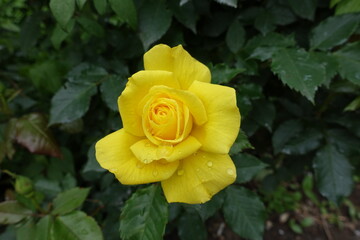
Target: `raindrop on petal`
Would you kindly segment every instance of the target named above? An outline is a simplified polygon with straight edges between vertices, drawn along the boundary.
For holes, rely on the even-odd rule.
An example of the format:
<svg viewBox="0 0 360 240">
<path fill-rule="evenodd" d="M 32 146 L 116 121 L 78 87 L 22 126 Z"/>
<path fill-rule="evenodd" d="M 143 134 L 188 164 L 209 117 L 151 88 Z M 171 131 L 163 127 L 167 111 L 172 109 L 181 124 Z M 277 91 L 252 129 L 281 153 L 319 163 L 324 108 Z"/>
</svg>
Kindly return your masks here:
<svg viewBox="0 0 360 240">
<path fill-rule="evenodd" d="M 228 169 L 227 170 L 227 174 L 230 175 L 234 175 L 234 170 L 230 168 Z"/>
<path fill-rule="evenodd" d="M 139 162 L 136 164 L 136 166 L 137 168 L 142 169 L 145 165 L 143 163 Z"/>
</svg>

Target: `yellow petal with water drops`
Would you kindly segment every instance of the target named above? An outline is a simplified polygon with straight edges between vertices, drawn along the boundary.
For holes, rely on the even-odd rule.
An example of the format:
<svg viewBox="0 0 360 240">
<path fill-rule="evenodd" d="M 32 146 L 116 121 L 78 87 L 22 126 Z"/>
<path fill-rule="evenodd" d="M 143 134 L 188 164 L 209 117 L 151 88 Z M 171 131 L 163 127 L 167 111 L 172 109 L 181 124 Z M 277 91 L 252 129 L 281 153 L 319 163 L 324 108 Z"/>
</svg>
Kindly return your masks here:
<svg viewBox="0 0 360 240">
<path fill-rule="evenodd" d="M 137 136 L 144 136 L 144 132 L 142 126 L 142 112 L 139 112 L 138 107 L 137 107 L 143 98 L 148 93 L 150 88 L 156 85 L 162 85 L 174 88 L 178 88 L 179 84 L 171 72 L 163 71 L 139 71 L 130 77 L 125 89 L 122 93 L 118 99 L 118 104 L 120 113 L 123 123 L 123 127 L 130 133 Z"/>
<path fill-rule="evenodd" d="M 199 97 L 202 101 L 207 112 L 208 121 L 203 126 L 194 126 L 191 135 L 198 139 L 202 146 L 201 150 L 211 152 L 224 154 L 228 153 L 238 134 L 240 127 L 240 122 L 241 118 L 239 110 L 236 104 L 236 94 L 234 89 L 229 87 L 214 84 L 210 84 L 196 81 L 191 86 L 189 90 Z"/>
<path fill-rule="evenodd" d="M 195 138 L 190 136 L 179 144 L 173 146 L 171 145 L 167 145 L 159 146 L 152 143 L 146 139 L 141 140 L 133 144 L 130 148 L 133 153 L 136 157 L 138 159 L 145 164 L 162 159 L 166 160 L 168 162 L 172 162 L 186 158 L 195 153 L 201 146 L 201 145 Z"/>
<path fill-rule="evenodd" d="M 236 178 L 236 169 L 229 155 L 225 154 L 218 154 L 199 151 L 198 153 L 187 158 L 181 161 L 176 173 L 173 176 L 166 180 L 162 181 L 162 187 L 165 195 L 168 202 L 180 202 L 192 204 L 196 204 L 203 203 L 211 199 L 212 196 L 234 182 Z"/>
<path fill-rule="evenodd" d="M 188 89 L 191 84 L 195 81 L 207 82 L 208 84 L 211 80 L 211 74 L 209 68 L 200 62 L 195 59 L 186 51 L 184 49 L 180 44 L 179 46 L 172 48 L 172 55 L 174 60 L 173 67 L 173 71 L 175 76 L 178 80 L 180 84 L 182 89 Z"/>
<path fill-rule="evenodd" d="M 172 73 L 173 67 L 173 58 L 171 54 L 171 48 L 168 46 L 164 44 L 160 44 L 155 46 L 148 51 L 144 54 L 144 66 L 145 70 L 160 70 L 171 71 Z"/>
<path fill-rule="evenodd" d="M 123 184 L 129 185 L 138 184 L 143 184 L 161 181 L 172 176 L 178 167 L 179 162 L 177 161 L 169 163 L 160 162 L 160 161 L 147 164 L 140 162 L 135 156 L 130 149 L 133 144 L 141 140 L 141 138 L 129 134 L 123 129 L 122 129 L 108 135 L 97 142 L 95 147 L 96 153 L 96 158 L 100 165 L 102 167 L 115 174 L 116 178 Z"/>
</svg>

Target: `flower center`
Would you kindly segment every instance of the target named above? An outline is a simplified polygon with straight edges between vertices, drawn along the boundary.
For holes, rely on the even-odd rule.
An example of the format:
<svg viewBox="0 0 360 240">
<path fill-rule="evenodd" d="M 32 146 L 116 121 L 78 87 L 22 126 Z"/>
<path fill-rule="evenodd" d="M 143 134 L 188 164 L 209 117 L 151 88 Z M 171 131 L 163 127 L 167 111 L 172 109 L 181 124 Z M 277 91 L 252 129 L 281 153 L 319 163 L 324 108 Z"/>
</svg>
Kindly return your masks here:
<svg viewBox="0 0 360 240">
<path fill-rule="evenodd" d="M 154 95 L 149 98 L 144 106 L 143 113 L 143 125 L 145 134 L 149 140 L 158 145 L 164 145 L 175 144 L 180 142 L 187 137 L 191 130 L 192 126 L 192 118 L 187 107 L 183 102 L 177 99 L 172 98 L 166 94 L 159 93 Z"/>
</svg>

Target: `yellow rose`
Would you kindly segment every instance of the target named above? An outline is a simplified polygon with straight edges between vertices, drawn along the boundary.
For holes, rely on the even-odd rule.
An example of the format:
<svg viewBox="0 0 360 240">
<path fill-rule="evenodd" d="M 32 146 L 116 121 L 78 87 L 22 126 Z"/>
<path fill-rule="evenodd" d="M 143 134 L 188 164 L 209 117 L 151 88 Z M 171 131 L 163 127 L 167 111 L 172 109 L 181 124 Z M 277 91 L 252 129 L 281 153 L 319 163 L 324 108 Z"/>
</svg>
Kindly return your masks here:
<svg viewBox="0 0 360 240">
<path fill-rule="evenodd" d="M 168 202 L 201 203 L 208 201 L 215 194 L 236 180 L 236 169 L 228 153 L 238 134 L 240 126 L 240 114 L 236 104 L 236 97 L 235 90 L 229 87 L 211 84 L 211 74 L 207 67 L 190 56 L 181 45 L 173 48 L 161 44 L 150 49 L 144 56 L 144 62 L 145 70 L 136 73 L 130 77 L 125 89 L 118 99 L 118 104 L 123 123 L 123 128 L 99 140 L 96 145 L 96 157 L 101 166 L 113 173 L 120 182 L 127 185 L 151 183 L 160 181 L 165 195 Z"/>
</svg>

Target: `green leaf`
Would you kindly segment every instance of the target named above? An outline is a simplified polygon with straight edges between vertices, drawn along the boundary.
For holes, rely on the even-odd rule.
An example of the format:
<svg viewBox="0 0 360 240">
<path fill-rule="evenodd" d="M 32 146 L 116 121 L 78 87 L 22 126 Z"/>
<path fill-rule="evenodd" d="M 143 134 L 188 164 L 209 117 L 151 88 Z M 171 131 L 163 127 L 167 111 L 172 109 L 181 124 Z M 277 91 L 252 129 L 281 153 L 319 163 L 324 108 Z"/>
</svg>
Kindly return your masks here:
<svg viewBox="0 0 360 240">
<path fill-rule="evenodd" d="M 44 116 L 38 113 L 30 113 L 32 114 L 25 115 L 18 119 L 12 119 L 14 128 L 12 129 L 13 133 L 13 139 L 19 144 L 23 146 L 27 149 L 32 153 L 43 154 L 55 157 L 61 157 L 61 152 L 58 145 L 55 141 L 52 134 L 47 126 L 47 121 Z"/>
<path fill-rule="evenodd" d="M 54 222 L 51 229 L 51 239 L 54 240 L 102 240 L 103 238 L 102 233 L 100 228 L 96 222 L 92 217 L 88 216 L 83 212 L 79 211 L 78 211 L 62 216 L 57 217 Z"/>
<path fill-rule="evenodd" d="M 315 13 L 317 5 L 317 0 L 304 0 L 300 1 L 296 0 L 287 0 L 288 3 L 291 8 L 297 15 L 301 17 L 309 20 L 313 20 L 314 18 Z"/>
<path fill-rule="evenodd" d="M 79 9 L 81 10 L 86 2 L 88 0 L 76 0 L 76 3 Z"/>
<path fill-rule="evenodd" d="M 314 203 L 318 206 L 320 204 L 318 199 L 313 189 L 314 181 L 313 176 L 310 174 L 309 174 L 304 177 L 301 186 L 302 184 L 302 189 L 305 195 Z"/>
<path fill-rule="evenodd" d="M 43 178 L 38 178 L 40 179 L 36 180 L 35 185 L 36 190 L 45 194 L 48 198 L 52 198 L 56 196 L 57 194 L 61 192 L 61 189 L 58 181 L 50 180 Z"/>
<path fill-rule="evenodd" d="M 259 85 L 254 83 L 242 83 L 244 84 L 239 84 L 236 88 L 237 106 L 238 104 L 239 109 L 241 109 L 241 115 L 244 119 L 249 114 L 253 107 L 252 102 L 259 99 L 263 97 L 262 88 L 263 87 Z"/>
<path fill-rule="evenodd" d="M 172 18 L 172 13 L 168 10 L 166 6 L 165 1 L 161 0 L 146 0 L 143 4 L 139 10 L 139 20 L 138 33 L 143 45 L 144 49 L 147 50 L 151 44 L 158 40 L 166 33 L 170 26 Z"/>
<path fill-rule="evenodd" d="M 257 17 L 256 17 L 254 25 L 256 29 L 260 31 L 263 35 L 267 35 L 266 34 L 273 31 L 276 27 L 274 23 L 275 21 L 275 19 L 271 12 L 266 9 L 263 9 Z"/>
<path fill-rule="evenodd" d="M 212 83 L 219 84 L 223 84 L 228 83 L 235 77 L 240 73 L 244 72 L 246 70 L 243 68 L 232 68 L 230 67 L 226 64 L 220 63 L 222 64 L 217 64 L 214 66 L 211 65 L 210 67 L 211 73 L 211 78 Z"/>
<path fill-rule="evenodd" d="M 226 43 L 229 48 L 233 53 L 237 53 L 241 48 L 244 44 L 245 40 L 245 31 L 243 27 L 238 20 L 235 20 L 230 26 L 226 34 Z"/>
<path fill-rule="evenodd" d="M 238 8 L 237 7 L 238 0 L 213 0 L 215 1 L 221 4 L 223 4 L 234 8 Z"/>
<path fill-rule="evenodd" d="M 360 108 L 360 96 L 359 96 L 352 101 L 345 107 L 344 111 L 355 111 Z"/>
<path fill-rule="evenodd" d="M 302 227 L 309 227 L 315 224 L 315 222 L 313 218 L 314 217 L 306 217 L 302 219 L 300 223 Z"/>
<path fill-rule="evenodd" d="M 67 78 L 69 82 L 89 82 L 93 83 L 97 82 L 102 79 L 109 74 L 107 72 L 104 68 L 86 63 L 81 63 L 70 71 L 67 75 Z"/>
<path fill-rule="evenodd" d="M 57 22 L 64 28 L 66 28 L 65 27 L 72 17 L 74 13 L 75 9 L 75 0 L 50 0 L 50 8 Z"/>
<path fill-rule="evenodd" d="M 240 129 L 240 131 L 237 137 L 237 138 L 234 143 L 230 150 L 230 155 L 234 155 L 240 152 L 245 149 L 252 149 L 254 148 L 249 141 L 248 138 L 244 132 Z"/>
<path fill-rule="evenodd" d="M 238 154 L 233 157 L 232 158 L 235 164 L 237 170 L 237 176 L 236 183 L 244 183 L 249 181 L 253 179 L 256 175 L 259 172 L 267 166 L 268 165 L 262 162 L 257 158 L 256 157 L 249 154 Z"/>
<path fill-rule="evenodd" d="M 203 240 L 207 239 L 207 232 L 206 227 L 204 223 L 198 214 L 190 213 L 189 212 L 182 215 L 179 220 L 179 223 L 177 224 L 178 228 L 178 233 L 181 240 Z"/>
<path fill-rule="evenodd" d="M 199 214 L 203 222 L 204 220 L 204 222 L 209 218 L 211 217 L 222 207 L 224 200 L 225 193 L 226 192 L 222 191 L 220 192 L 211 198 L 211 200 L 207 202 L 202 204 L 198 204 L 190 205 L 189 206 L 194 208 Z"/>
<path fill-rule="evenodd" d="M 21 224 L 16 230 L 16 239 L 27 240 L 34 240 L 36 236 L 36 226 L 35 226 L 33 218 L 31 218 L 26 221 L 26 222 Z"/>
<path fill-rule="evenodd" d="M 130 239 L 142 240 L 161 239 L 164 235 L 166 223 L 168 218 L 168 205 L 162 194 L 160 186 L 156 185 L 152 185 L 150 186 L 136 191 L 126 203 L 122 211 L 120 218 L 120 237 L 125 240 Z"/>
<path fill-rule="evenodd" d="M 277 25 L 285 26 L 295 22 L 297 19 L 297 18 L 290 8 L 285 5 L 273 4 L 275 5 L 269 6 L 269 10 L 272 14 L 274 18 L 274 23 Z"/>
<path fill-rule="evenodd" d="M 308 128 L 303 131 L 298 133 L 297 136 L 294 137 L 289 140 L 282 149 L 281 152 L 286 154 L 293 155 L 300 155 L 305 154 L 316 149 L 320 146 L 322 138 L 322 134 L 318 129 L 314 128 Z"/>
<path fill-rule="evenodd" d="M 191 0 L 180 0 L 180 1 L 179 5 L 182 6 L 190 1 Z"/>
<path fill-rule="evenodd" d="M 282 151 L 287 142 L 288 144 L 289 140 L 298 135 L 303 129 L 303 127 L 301 121 L 297 120 L 289 120 L 283 123 L 277 128 L 272 137 L 272 144 L 274 149 L 274 153 L 277 154 Z"/>
<path fill-rule="evenodd" d="M 58 214 L 63 215 L 68 213 L 78 208 L 82 205 L 90 191 L 90 188 L 80 188 L 76 187 L 76 188 L 71 189 L 61 193 L 53 200 L 54 208 L 52 211 L 52 214 L 56 215 Z"/>
<path fill-rule="evenodd" d="M 258 240 L 262 239 L 262 235 L 264 231 L 265 219 L 265 208 L 262 202 L 256 194 L 242 187 L 229 186 L 226 190 L 226 196 L 225 201 L 223 206 L 224 216 L 227 223 L 235 233 L 244 238 L 254 240 Z"/>
<path fill-rule="evenodd" d="M 40 14 L 36 12 L 35 13 L 26 18 L 21 28 L 21 30 L 19 38 L 19 42 L 22 49 L 25 52 L 31 49 L 35 45 L 37 40 L 40 35 L 40 25 L 41 21 Z"/>
<path fill-rule="evenodd" d="M 253 105 L 253 109 L 251 113 L 250 114 L 251 118 L 255 120 L 255 122 L 269 130 L 271 133 L 272 129 L 272 125 L 275 118 L 276 112 L 275 106 L 272 102 L 264 100 L 265 99 L 261 99 L 259 100 L 254 102 Z"/>
<path fill-rule="evenodd" d="M 182 4 L 177 0 L 172 0 L 168 2 L 171 9 L 176 19 L 186 27 L 196 34 L 196 24 L 199 17 L 197 13 L 193 2 L 191 1 Z"/>
<path fill-rule="evenodd" d="M 14 224 L 20 221 L 29 216 L 31 216 L 32 212 L 32 211 L 26 208 L 21 205 L 16 201 L 6 201 L 0 203 L 0 224 Z"/>
<path fill-rule="evenodd" d="M 313 166 L 315 173 L 317 185 L 319 190 L 321 194 L 330 200 L 338 204 L 342 198 L 350 195 L 353 186 L 352 175 L 352 167 L 349 163 L 346 157 L 342 154 L 331 144 L 326 145 L 318 151 L 314 159 Z"/>
<path fill-rule="evenodd" d="M 107 7 L 107 0 L 93 0 L 96 11 L 101 15 L 105 14 Z"/>
<path fill-rule="evenodd" d="M 335 52 L 334 54 L 336 57 L 339 66 L 339 70 L 341 77 L 350 81 L 358 85 L 360 85 L 360 71 L 359 73 L 360 65 L 360 42 L 354 42 L 356 43 L 349 44 L 347 45 L 343 48 Z"/>
<path fill-rule="evenodd" d="M 107 77 L 107 72 L 102 68 L 89 65 L 85 64 L 81 64 L 70 72 L 68 76 L 69 81 L 65 85 L 65 87 L 60 89 L 54 96 L 51 101 L 50 117 L 49 126 L 58 123 L 67 123 L 79 118 L 83 116 L 88 110 L 91 97 L 97 93 L 97 86 L 106 75 Z"/>
<path fill-rule="evenodd" d="M 258 35 L 250 39 L 247 43 L 245 47 L 246 51 L 250 54 L 255 49 L 262 46 L 274 47 L 274 46 L 283 48 L 287 47 L 291 47 L 296 45 L 296 43 L 293 35 L 285 35 L 274 32 L 270 32 L 265 35 Z"/>
<path fill-rule="evenodd" d="M 277 52 L 281 49 L 287 47 L 291 47 L 296 45 L 295 43 L 294 36 L 292 35 L 284 35 L 276 33 L 271 32 L 263 36 L 264 35 L 259 35 L 251 39 L 246 45 L 245 50 L 250 56 L 250 58 L 254 58 L 259 59 L 263 61 L 270 59 Z"/>
<path fill-rule="evenodd" d="M 290 229 L 294 232 L 298 234 L 302 234 L 303 232 L 303 231 L 300 225 L 296 223 L 295 219 L 290 219 L 289 224 Z"/>
<path fill-rule="evenodd" d="M 61 87 L 63 74 L 62 67 L 58 62 L 50 60 L 45 61 L 37 63 L 37 64 L 31 66 L 29 70 L 29 77 L 32 81 L 35 86 L 40 90 L 46 92 L 53 93 L 59 89 Z M 51 79 L 51 81 L 48 80 Z"/>
<path fill-rule="evenodd" d="M 360 12 L 360 1 L 356 0 L 343 0 L 336 6 L 335 15 L 339 15 L 343 14 L 350 13 Z M 338 2 L 336 1 L 331 1 L 331 6 L 337 4 L 332 2 Z"/>
<path fill-rule="evenodd" d="M 334 57 L 334 55 L 323 52 L 310 52 L 311 56 L 315 58 L 317 62 L 319 62 L 324 66 L 326 73 L 326 79 L 327 83 L 324 84 L 330 85 L 329 84 L 332 79 L 337 73 L 338 69 L 338 65 L 336 57 Z"/>
<path fill-rule="evenodd" d="M 95 154 L 95 144 L 96 143 L 92 144 L 88 151 L 87 155 L 87 159 L 88 159 L 82 171 L 82 173 L 85 179 L 88 180 L 93 178 L 92 175 L 96 175 L 94 176 L 99 178 L 101 173 L 106 171 L 105 169 L 101 167 L 96 159 Z"/>
<path fill-rule="evenodd" d="M 268 60 L 268 59 L 272 58 L 273 55 L 281 49 L 283 48 L 274 46 L 276 47 L 268 46 L 270 47 L 259 47 L 254 50 L 250 56 L 250 58 L 253 58 L 258 59 L 262 61 Z"/>
<path fill-rule="evenodd" d="M 43 217 L 37 222 L 36 227 L 36 239 L 39 240 L 47 240 L 51 239 L 50 236 L 50 232 L 53 222 L 53 220 L 51 216 L 47 215 L 48 216 Z"/>
<path fill-rule="evenodd" d="M 73 19 L 69 21 L 67 25 L 63 29 L 58 23 L 55 27 L 52 34 L 50 39 L 53 45 L 56 49 L 59 49 L 61 45 L 61 44 L 69 35 L 72 31 L 75 24 L 75 19 L 74 21 Z"/>
<path fill-rule="evenodd" d="M 138 21 L 137 23 L 138 19 L 136 8 L 134 3 L 133 0 L 120 0 L 122 1 L 116 0 L 109 0 L 110 5 L 113 10 L 122 21 L 126 22 L 134 29 L 138 28 L 137 27 Z"/>
<path fill-rule="evenodd" d="M 271 68 L 273 72 L 277 74 L 283 83 L 289 86 L 289 87 L 298 91 L 310 101 L 314 104 L 314 96 L 317 89 L 326 79 L 325 71 L 325 67 L 307 52 L 301 49 L 282 49 L 274 54 L 272 63 Z"/>
<path fill-rule="evenodd" d="M 104 81 L 101 85 L 100 87 L 101 95 L 103 100 L 110 109 L 114 111 L 118 111 L 118 107 L 117 100 L 120 95 L 125 88 L 127 81 L 126 77 L 121 76 L 117 75 L 112 75 Z"/>
<path fill-rule="evenodd" d="M 337 4 L 342 1 L 344 0 L 331 0 L 330 3 L 330 8 L 332 8 Z"/>
<path fill-rule="evenodd" d="M 328 142 L 334 146 L 338 149 L 338 151 L 347 156 L 356 156 L 360 154 L 360 148 L 357 146 L 360 146 L 360 139 L 354 136 L 352 131 L 355 129 L 351 128 L 350 132 L 344 129 L 330 129 L 326 132 L 328 139 L 327 137 Z"/>
<path fill-rule="evenodd" d="M 96 87 L 96 83 L 66 83 L 66 88 L 62 88 L 56 93 L 51 102 L 50 119 L 49 126 L 57 123 L 67 123 L 72 121 L 83 116 L 88 110 L 91 97 L 96 94 L 97 90 Z"/>
<path fill-rule="evenodd" d="M 96 21 L 90 18 L 84 17 L 79 17 L 75 19 L 77 20 L 77 21 L 85 30 L 85 31 L 94 36 L 101 38 L 104 36 L 104 30 L 102 26 Z"/>
<path fill-rule="evenodd" d="M 357 114 L 350 112 L 344 112 L 346 113 L 335 115 L 334 115 L 328 118 L 327 121 L 331 123 L 335 123 L 346 128 L 353 134 L 359 138 L 360 138 L 360 125 L 358 124 L 360 121 L 360 116 Z"/>
<path fill-rule="evenodd" d="M 357 15 L 350 14 L 348 15 L 336 16 L 330 17 L 326 19 L 313 29 L 311 38 L 310 39 L 310 43 L 311 49 L 315 49 L 326 50 L 342 44 L 346 42 L 349 37 L 354 33 L 357 28 L 359 24 L 359 16 Z"/>
</svg>

